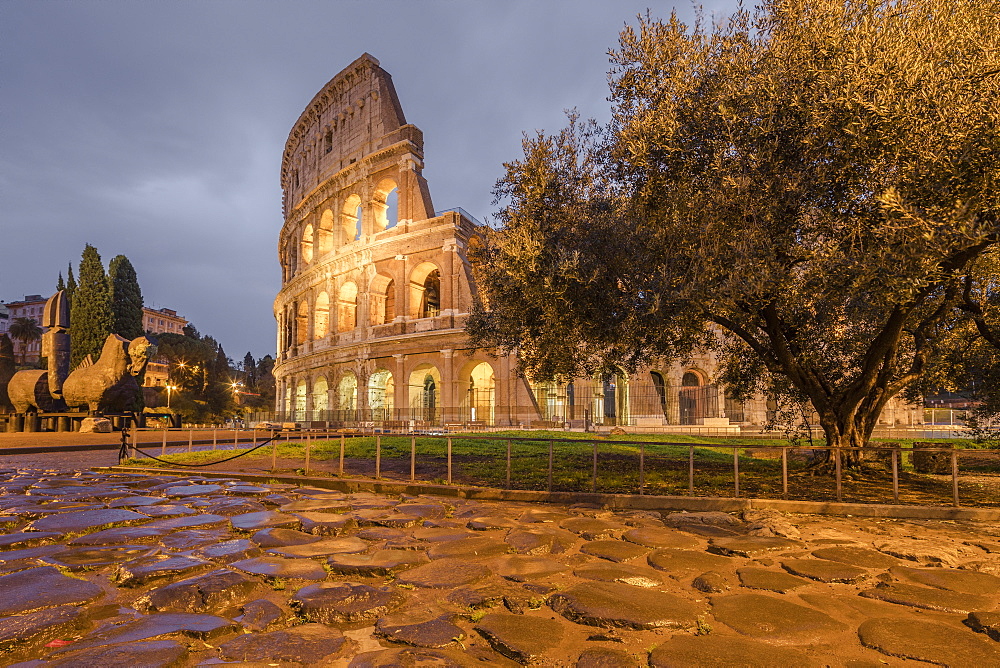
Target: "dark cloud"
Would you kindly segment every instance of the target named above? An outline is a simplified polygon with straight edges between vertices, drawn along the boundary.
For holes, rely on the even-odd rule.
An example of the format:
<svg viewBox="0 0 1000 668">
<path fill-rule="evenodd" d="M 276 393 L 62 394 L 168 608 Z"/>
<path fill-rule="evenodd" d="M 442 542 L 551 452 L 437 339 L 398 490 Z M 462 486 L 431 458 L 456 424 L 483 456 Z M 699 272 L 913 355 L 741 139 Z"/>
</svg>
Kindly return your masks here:
<svg viewBox="0 0 1000 668">
<path fill-rule="evenodd" d="M 425 131 L 427 176 L 436 208 L 462 206 L 485 221 L 491 212 L 491 189 L 505 162 L 519 156 L 521 132 L 561 127 L 566 108 L 577 107 L 583 115 L 607 120 L 607 54 L 622 27 L 650 7 L 654 15 L 666 16 L 673 5 L 646 0 L 340 1 L 176 0 L 172 2 L 7 0 L 0 4 L 0 38 L 3 42 L 0 152 L 0 299 L 14 300 L 33 293 L 49 294 L 69 261 L 77 264 L 85 242 L 97 246 L 105 261 L 123 252 L 137 268 L 147 305 L 173 308 L 222 342 L 230 356 L 240 358 L 247 349 L 259 357 L 274 350 L 273 298 L 280 286 L 275 247 L 282 221 L 278 172 L 286 135 L 308 101 L 330 78 L 366 50 L 392 74 L 408 121 Z M 725 0 L 713 8 L 727 13 L 736 2 Z"/>
</svg>

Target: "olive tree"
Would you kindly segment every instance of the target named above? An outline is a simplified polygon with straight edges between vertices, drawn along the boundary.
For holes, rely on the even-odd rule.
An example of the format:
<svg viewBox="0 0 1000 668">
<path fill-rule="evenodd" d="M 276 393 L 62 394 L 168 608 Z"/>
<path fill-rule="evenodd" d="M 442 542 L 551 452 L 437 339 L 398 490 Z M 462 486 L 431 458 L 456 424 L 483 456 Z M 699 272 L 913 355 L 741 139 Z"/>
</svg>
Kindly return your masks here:
<svg viewBox="0 0 1000 668">
<path fill-rule="evenodd" d="M 529 371 L 543 375 L 576 371 L 598 364 L 632 364 L 652 356 L 680 358 L 699 345 L 714 348 L 722 363 L 722 380 L 739 392 L 770 391 L 806 401 L 815 409 L 829 445 L 865 446 L 888 399 L 915 384 L 940 350 L 942 336 L 967 314 L 959 306 L 974 262 L 997 243 L 1000 70 L 1000 3 L 996 0 L 766 0 L 754 10 L 740 10 L 722 25 L 642 18 L 621 32 L 619 47 L 610 52 L 611 124 L 601 131 L 573 119 L 561 134 L 526 137 L 524 159 L 509 163 L 497 187 L 501 227 L 487 234 L 473 254 L 483 298 L 468 326 L 475 341 L 519 351 Z"/>
</svg>

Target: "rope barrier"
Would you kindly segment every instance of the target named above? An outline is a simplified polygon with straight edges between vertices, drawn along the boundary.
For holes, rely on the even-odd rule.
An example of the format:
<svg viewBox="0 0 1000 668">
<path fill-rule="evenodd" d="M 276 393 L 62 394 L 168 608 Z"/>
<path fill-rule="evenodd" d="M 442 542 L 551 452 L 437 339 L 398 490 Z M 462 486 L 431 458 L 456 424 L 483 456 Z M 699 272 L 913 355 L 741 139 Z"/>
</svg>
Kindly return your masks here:
<svg viewBox="0 0 1000 668">
<path fill-rule="evenodd" d="M 263 442 L 259 445 L 244 452 L 225 459 L 207 463 L 195 464 L 189 464 L 165 460 L 152 455 L 137 447 L 132 448 L 137 452 L 142 454 L 149 458 L 159 462 L 175 466 L 192 467 L 204 467 L 227 462 L 249 454 L 269 444 L 276 439 L 280 442 L 280 435 L 276 435 L 271 438 Z"/>
</svg>

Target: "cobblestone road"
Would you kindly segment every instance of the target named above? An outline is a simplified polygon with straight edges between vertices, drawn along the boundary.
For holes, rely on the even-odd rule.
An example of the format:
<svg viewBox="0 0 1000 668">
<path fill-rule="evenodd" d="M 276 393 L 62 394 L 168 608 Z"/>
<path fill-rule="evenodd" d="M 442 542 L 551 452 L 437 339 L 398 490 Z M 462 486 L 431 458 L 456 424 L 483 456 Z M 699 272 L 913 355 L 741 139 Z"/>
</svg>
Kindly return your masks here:
<svg viewBox="0 0 1000 668">
<path fill-rule="evenodd" d="M 238 480 L 21 469 L 8 457 L 0 476 L 0 655 L 5 666 L 180 666 L 218 664 L 360 666 L 498 666 L 530 663 L 547 666 L 844 666 L 907 665 L 919 661 L 958 666 L 1000 665 L 1000 612 L 1000 527 L 970 522 L 873 520 L 771 514 L 611 512 L 599 508 L 338 492 L 283 484 L 253 485 Z M 87 461 L 110 453 L 74 453 Z"/>
</svg>

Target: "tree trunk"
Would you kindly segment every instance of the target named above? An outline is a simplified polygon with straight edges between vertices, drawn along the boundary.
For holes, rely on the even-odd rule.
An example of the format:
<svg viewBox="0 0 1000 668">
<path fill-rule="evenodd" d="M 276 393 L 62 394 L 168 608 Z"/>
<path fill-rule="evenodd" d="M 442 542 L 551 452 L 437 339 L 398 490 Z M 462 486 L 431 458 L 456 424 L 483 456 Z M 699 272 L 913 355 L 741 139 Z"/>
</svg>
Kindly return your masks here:
<svg viewBox="0 0 1000 668">
<path fill-rule="evenodd" d="M 825 434 L 826 444 L 832 448 L 844 448 L 841 452 L 842 466 L 857 467 L 864 461 L 865 453 L 863 449 L 868 446 L 874 427 L 881 412 L 883 401 L 875 405 L 850 407 L 846 406 L 838 406 L 820 414 L 820 422 Z M 814 465 L 819 466 L 832 465 L 835 450 L 825 450 Z"/>
</svg>

